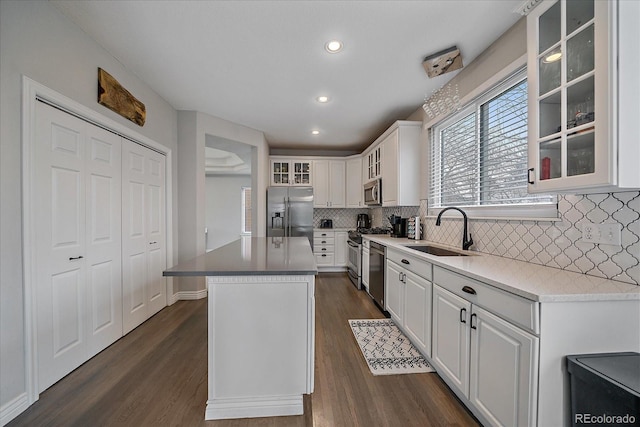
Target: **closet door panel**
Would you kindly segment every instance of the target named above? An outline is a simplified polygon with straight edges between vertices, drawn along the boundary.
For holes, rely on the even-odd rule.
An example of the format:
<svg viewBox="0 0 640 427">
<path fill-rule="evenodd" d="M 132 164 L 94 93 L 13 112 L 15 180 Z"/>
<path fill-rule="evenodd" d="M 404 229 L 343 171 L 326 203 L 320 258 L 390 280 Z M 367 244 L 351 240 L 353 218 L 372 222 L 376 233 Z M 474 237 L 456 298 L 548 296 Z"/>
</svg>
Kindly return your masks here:
<svg viewBox="0 0 640 427">
<path fill-rule="evenodd" d="M 122 262 L 121 241 L 122 237 L 121 216 L 122 209 L 121 196 L 121 138 L 117 135 L 94 126 L 87 124 L 88 153 L 87 158 L 87 214 L 86 218 L 87 228 L 87 258 L 88 268 L 87 281 L 88 297 L 92 315 L 89 333 L 89 358 L 122 336 Z"/>
<path fill-rule="evenodd" d="M 147 208 L 146 195 L 146 175 L 145 148 L 127 140 L 123 140 L 122 198 L 123 202 L 122 211 L 123 222 L 122 226 L 123 270 L 122 278 L 123 306 L 123 332 L 126 334 L 147 319 L 147 297 L 146 293 L 147 273 L 147 253 L 148 249 L 146 212 Z"/>
<path fill-rule="evenodd" d="M 84 331 L 87 310 L 84 280 L 86 272 L 84 175 L 85 171 L 84 154 L 85 122 L 42 103 L 38 102 L 36 106 L 35 140 L 33 154 L 33 200 L 35 248 L 34 270 L 37 320 L 38 392 L 43 391 L 86 360 L 86 349 Z"/>
<path fill-rule="evenodd" d="M 148 175 L 147 182 L 148 208 L 147 222 L 148 238 L 149 242 L 148 249 L 148 285 L 149 317 L 166 306 L 167 302 L 166 291 L 166 278 L 161 275 L 166 268 L 165 219 L 165 157 L 158 153 L 148 150 Z"/>
</svg>

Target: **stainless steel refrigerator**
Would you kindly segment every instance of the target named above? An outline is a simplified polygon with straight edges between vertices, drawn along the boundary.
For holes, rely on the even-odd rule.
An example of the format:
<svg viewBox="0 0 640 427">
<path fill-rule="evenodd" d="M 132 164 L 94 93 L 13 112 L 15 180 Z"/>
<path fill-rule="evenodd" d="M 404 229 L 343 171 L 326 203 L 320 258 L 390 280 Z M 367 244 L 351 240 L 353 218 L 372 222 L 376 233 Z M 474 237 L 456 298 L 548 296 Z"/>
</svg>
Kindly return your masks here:
<svg viewBox="0 0 640 427">
<path fill-rule="evenodd" d="M 313 187 L 267 187 L 267 237 L 287 237 L 304 236 L 308 238 L 311 246 L 313 248 Z"/>
</svg>

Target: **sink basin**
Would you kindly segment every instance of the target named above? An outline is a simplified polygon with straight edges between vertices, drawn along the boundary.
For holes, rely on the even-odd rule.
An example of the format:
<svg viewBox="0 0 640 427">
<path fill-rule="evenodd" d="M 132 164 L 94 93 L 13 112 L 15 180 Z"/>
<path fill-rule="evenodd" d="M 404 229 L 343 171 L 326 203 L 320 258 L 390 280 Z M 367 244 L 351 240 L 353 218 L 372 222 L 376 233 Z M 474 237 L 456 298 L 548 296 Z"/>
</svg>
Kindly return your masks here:
<svg viewBox="0 0 640 427">
<path fill-rule="evenodd" d="M 415 250 L 433 255 L 440 256 L 468 256 L 468 254 L 452 251 L 443 248 L 427 245 L 406 245 L 407 248 Z"/>
</svg>

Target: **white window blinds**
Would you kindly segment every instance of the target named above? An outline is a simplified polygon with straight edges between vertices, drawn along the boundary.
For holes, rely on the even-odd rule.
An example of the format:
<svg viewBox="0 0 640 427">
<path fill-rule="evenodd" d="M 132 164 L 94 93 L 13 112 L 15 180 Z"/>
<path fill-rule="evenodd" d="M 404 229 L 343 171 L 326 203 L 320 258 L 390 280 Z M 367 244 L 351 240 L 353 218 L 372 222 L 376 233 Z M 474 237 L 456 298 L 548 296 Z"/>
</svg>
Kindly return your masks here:
<svg viewBox="0 0 640 427">
<path fill-rule="evenodd" d="M 523 70 L 506 82 L 494 88 L 461 111 L 433 127 L 431 135 L 430 178 L 429 208 L 439 208 L 451 206 L 495 206 L 545 204 L 555 206 L 556 198 L 550 195 L 531 195 L 527 193 L 527 84 Z"/>
</svg>

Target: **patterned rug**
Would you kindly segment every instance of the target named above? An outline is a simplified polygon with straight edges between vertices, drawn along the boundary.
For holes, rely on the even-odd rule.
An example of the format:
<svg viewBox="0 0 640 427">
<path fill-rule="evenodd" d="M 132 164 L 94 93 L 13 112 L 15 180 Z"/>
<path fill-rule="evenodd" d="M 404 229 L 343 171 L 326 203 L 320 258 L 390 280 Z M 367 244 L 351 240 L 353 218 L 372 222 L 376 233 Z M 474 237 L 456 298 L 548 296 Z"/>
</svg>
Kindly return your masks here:
<svg viewBox="0 0 640 427">
<path fill-rule="evenodd" d="M 373 375 L 385 375 L 415 373 L 435 372 L 434 370 L 410 341 L 390 319 L 369 319 L 367 320 L 348 320 L 351 328 L 366 361 Z"/>
</svg>

